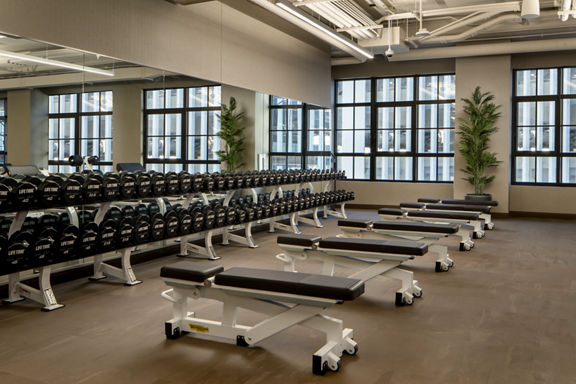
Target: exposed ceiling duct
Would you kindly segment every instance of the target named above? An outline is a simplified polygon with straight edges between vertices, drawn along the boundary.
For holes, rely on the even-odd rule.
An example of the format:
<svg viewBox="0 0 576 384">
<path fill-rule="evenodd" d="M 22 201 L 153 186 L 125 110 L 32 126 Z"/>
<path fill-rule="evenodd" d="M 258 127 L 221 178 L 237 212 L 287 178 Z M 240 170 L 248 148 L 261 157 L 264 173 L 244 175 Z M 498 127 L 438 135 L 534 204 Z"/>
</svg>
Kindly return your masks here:
<svg viewBox="0 0 576 384">
<path fill-rule="evenodd" d="M 395 62 L 449 58 L 500 55 L 526 53 L 535 52 L 562 51 L 573 50 L 576 45 L 576 38 L 568 38 L 564 39 L 553 39 L 534 41 L 510 42 L 502 43 L 480 44 L 474 44 L 470 45 L 420 49 L 394 55 L 390 60 Z"/>
<path fill-rule="evenodd" d="M 576 0 L 533 0 L 513 1 L 491 0 L 480 1 L 460 0 L 250 0 L 315 34 L 339 50 L 363 62 L 371 57 L 357 48 L 369 49 L 370 53 L 398 57 L 406 57 L 422 50 L 441 49 L 454 45 L 459 46 L 492 42 L 501 39 L 518 39 L 538 41 L 546 36 L 552 38 L 567 38 L 576 37 L 576 23 L 560 23 L 557 17 L 567 21 L 570 17 L 576 19 Z M 289 8 L 292 15 L 279 13 L 278 7 Z M 333 57 L 338 58 L 333 62 L 341 62 L 342 52 L 335 51 Z M 299 20 L 289 19 L 297 9 Z M 304 28 L 301 21 L 310 24 Z"/>
</svg>

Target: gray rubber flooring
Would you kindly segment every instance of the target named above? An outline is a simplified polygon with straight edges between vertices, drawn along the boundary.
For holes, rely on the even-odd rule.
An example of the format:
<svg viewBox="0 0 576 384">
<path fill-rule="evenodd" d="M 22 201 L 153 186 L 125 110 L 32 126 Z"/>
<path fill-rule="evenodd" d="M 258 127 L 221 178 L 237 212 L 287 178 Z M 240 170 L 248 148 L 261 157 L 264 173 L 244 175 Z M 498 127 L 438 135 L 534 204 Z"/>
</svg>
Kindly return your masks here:
<svg viewBox="0 0 576 384">
<path fill-rule="evenodd" d="M 496 220 L 496 227 L 470 252 L 458 252 L 454 246 L 449 252 L 457 265 L 448 273 L 435 273 L 433 255 L 418 259 L 411 268 L 425 295 L 412 306 L 397 308 L 394 304 L 394 292 L 401 286 L 397 281 L 379 278 L 368 281 L 365 294 L 356 300 L 330 308 L 326 314 L 343 320 L 346 327 L 353 328 L 360 352 L 354 357 L 343 356 L 341 371 L 320 377 L 311 374 L 312 353 L 325 343 L 323 334 L 297 325 L 264 341 L 257 348 L 244 348 L 186 336 L 176 340 L 165 340 L 163 322 L 171 317 L 171 305 L 159 296 L 166 288 L 159 276 L 160 266 L 178 260 L 175 255 L 135 266 L 135 274 L 145 283 L 131 288 L 110 280 L 91 282 L 83 279 L 55 286 L 55 295 L 67 307 L 50 313 L 41 312 L 38 305 L 28 302 L 0 306 L 0 384 L 106 383 L 168 384 L 177 383 L 426 383 L 576 383 L 576 223 L 572 221 L 513 218 Z M 281 263 L 273 257 L 280 252 L 275 243 L 276 234 L 256 233 L 255 238 L 260 247 L 254 250 L 238 246 L 216 247 L 223 265 L 281 269 Z M 221 307 L 218 303 L 203 300 L 192 303 L 199 317 L 217 318 Z M 330 219 L 323 229 L 301 227 L 306 234 L 337 235 L 336 220 Z M 320 272 L 319 262 L 307 261 L 297 265 L 302 272 Z M 239 321 L 250 323 L 261 320 L 260 315 L 240 311 Z M 371 212 L 353 211 L 352 218 L 375 217 Z M 350 271 L 339 269 L 337 274 L 344 275 Z"/>
</svg>

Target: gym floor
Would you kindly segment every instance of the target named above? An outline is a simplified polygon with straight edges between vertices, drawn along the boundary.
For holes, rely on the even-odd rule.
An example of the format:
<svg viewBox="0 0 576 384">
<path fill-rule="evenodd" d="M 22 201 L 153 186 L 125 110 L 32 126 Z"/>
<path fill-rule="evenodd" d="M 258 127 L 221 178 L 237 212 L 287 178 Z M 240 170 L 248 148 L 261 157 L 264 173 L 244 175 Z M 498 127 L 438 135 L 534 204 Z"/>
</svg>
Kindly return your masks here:
<svg viewBox="0 0 576 384">
<path fill-rule="evenodd" d="M 360 349 L 357 357 L 343 356 L 341 371 L 321 377 L 312 375 L 312 355 L 324 342 L 323 334 L 301 327 L 293 327 L 264 341 L 255 349 L 186 337 L 175 340 L 165 340 L 163 322 L 171 317 L 171 306 L 159 296 L 166 288 L 159 276 L 161 266 L 180 259 L 174 255 L 135 266 L 135 274 L 144 284 L 128 288 L 111 280 L 92 282 L 83 279 L 55 286 L 55 293 L 66 308 L 43 314 L 38 306 L 27 301 L 9 306 L 0 306 L 0 383 L 13 384 L 85 384 L 279 383 L 436 383 L 576 383 L 576 293 L 575 222 L 546 219 L 511 218 L 495 220 L 497 226 L 470 252 L 449 251 L 456 265 L 449 273 L 435 273 L 433 255 L 418 259 L 411 268 L 424 291 L 423 297 L 412 306 L 394 307 L 394 294 L 400 282 L 382 278 L 373 279 L 366 284 L 366 293 L 354 301 L 330 308 L 326 314 L 343 320 L 346 327 L 353 328 Z M 275 243 L 276 234 L 260 233 L 255 234 L 258 250 L 237 246 L 217 247 L 222 265 L 282 269 L 274 255 L 280 252 Z M 210 318 L 216 317 L 221 305 L 208 301 L 193 302 L 199 316 Z M 325 228 L 301 227 L 306 234 L 337 235 L 336 219 L 324 220 Z M 313 261 L 296 264 L 301 272 L 318 272 L 321 264 Z M 242 310 L 238 320 L 249 324 L 262 318 L 256 314 Z M 376 218 L 372 211 L 353 211 L 350 218 Z"/>
</svg>

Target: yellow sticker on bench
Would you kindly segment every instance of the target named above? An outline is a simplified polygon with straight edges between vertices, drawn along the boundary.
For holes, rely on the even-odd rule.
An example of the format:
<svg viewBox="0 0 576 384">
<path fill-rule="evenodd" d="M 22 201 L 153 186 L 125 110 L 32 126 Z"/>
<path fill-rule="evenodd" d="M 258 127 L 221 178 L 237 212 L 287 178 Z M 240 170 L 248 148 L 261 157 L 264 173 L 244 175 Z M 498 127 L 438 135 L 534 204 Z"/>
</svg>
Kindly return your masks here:
<svg viewBox="0 0 576 384">
<path fill-rule="evenodd" d="M 209 328 L 199 325 L 189 324 L 189 328 L 193 331 L 201 333 L 205 333 L 209 332 Z"/>
</svg>

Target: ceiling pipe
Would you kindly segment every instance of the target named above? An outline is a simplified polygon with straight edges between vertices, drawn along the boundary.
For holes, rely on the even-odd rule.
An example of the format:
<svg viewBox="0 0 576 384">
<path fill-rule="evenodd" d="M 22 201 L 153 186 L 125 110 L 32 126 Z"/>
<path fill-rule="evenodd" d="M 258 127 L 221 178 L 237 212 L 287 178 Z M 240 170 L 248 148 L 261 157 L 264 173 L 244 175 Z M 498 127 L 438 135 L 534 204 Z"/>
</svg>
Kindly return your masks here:
<svg viewBox="0 0 576 384">
<path fill-rule="evenodd" d="M 398 53 L 388 60 L 395 62 L 450 58 L 499 55 L 506 55 L 523 53 L 540 52 L 565 51 L 573 50 L 576 45 L 576 38 L 566 38 L 562 39 L 549 39 L 534 41 L 511 42 L 503 43 L 480 44 L 434 48 L 428 48 L 416 50 L 404 53 Z"/>
<path fill-rule="evenodd" d="M 421 44 L 447 44 L 459 42 L 468 39 L 477 35 L 483 31 L 490 28 L 495 25 L 502 23 L 511 22 L 522 22 L 522 17 L 516 14 L 509 15 L 503 15 L 492 19 L 473 28 L 469 29 L 462 33 L 456 35 L 452 35 L 433 37 L 421 41 Z"/>
<path fill-rule="evenodd" d="M 468 26 L 468 25 L 488 19 L 496 15 L 496 13 L 482 13 L 480 14 L 463 18 L 444 26 L 432 31 L 430 36 L 425 37 L 421 38 L 416 37 L 412 37 L 406 40 L 406 41 L 414 47 L 418 47 L 422 43 L 429 39 L 433 38 L 437 36 L 443 35 L 451 31 Z"/>
<path fill-rule="evenodd" d="M 357 58 L 363 62 L 370 58 L 374 58 L 372 53 L 357 45 L 357 43 L 341 35 L 337 32 L 316 19 L 312 19 L 304 14 L 301 15 L 302 18 L 308 18 L 310 22 L 306 22 L 291 13 L 284 10 L 275 4 L 270 2 L 267 0 L 250 0 L 253 2 L 282 18 L 294 24 L 331 45 Z M 309 23 L 313 23 L 318 26 L 316 27 Z M 323 28 L 322 30 L 318 28 Z"/>
<path fill-rule="evenodd" d="M 478 5 L 449 8 L 442 8 L 422 11 L 423 17 L 447 16 L 461 14 L 467 14 L 475 12 L 518 12 L 521 10 L 519 1 L 514 2 L 483 4 Z M 383 21 L 392 20 L 416 19 L 418 18 L 417 14 L 410 12 L 400 13 L 382 17 L 375 22 L 378 23 L 382 23 Z"/>
</svg>

